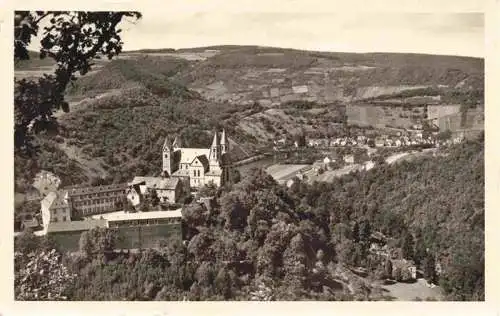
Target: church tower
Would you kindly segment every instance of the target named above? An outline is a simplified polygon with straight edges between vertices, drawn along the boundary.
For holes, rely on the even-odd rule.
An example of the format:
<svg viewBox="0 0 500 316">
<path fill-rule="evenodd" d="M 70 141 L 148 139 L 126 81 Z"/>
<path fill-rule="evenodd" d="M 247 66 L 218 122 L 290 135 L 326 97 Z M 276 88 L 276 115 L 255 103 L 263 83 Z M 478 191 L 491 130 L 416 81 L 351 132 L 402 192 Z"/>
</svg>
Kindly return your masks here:
<svg viewBox="0 0 500 316">
<path fill-rule="evenodd" d="M 223 129 L 221 137 L 220 144 L 221 154 L 224 154 L 228 152 L 229 150 L 229 141 L 228 141 L 226 133 L 225 134 L 225 129 Z"/>
<path fill-rule="evenodd" d="M 165 140 L 162 151 L 163 168 L 163 173 L 165 177 L 169 177 L 172 176 L 173 171 L 174 167 L 173 155 L 174 153 L 173 148 L 173 144 L 170 144 L 170 141 L 168 137 Z"/>
<path fill-rule="evenodd" d="M 231 161 L 229 151 L 230 147 L 229 146 L 229 142 L 226 134 L 225 129 L 223 129 L 221 137 L 220 145 L 221 149 L 221 166 L 222 170 L 221 179 L 221 183 L 224 184 L 230 182 L 230 177 L 232 170 L 231 165 Z"/>
<path fill-rule="evenodd" d="M 180 137 L 176 136 L 172 144 L 173 150 L 175 151 L 181 148 L 182 148 L 182 141 L 181 143 Z"/>
<path fill-rule="evenodd" d="M 210 152 L 209 157 L 210 165 L 217 163 L 217 165 L 220 158 L 220 144 L 218 138 L 217 131 L 215 131 L 213 140 L 212 144 L 210 148 Z"/>
</svg>

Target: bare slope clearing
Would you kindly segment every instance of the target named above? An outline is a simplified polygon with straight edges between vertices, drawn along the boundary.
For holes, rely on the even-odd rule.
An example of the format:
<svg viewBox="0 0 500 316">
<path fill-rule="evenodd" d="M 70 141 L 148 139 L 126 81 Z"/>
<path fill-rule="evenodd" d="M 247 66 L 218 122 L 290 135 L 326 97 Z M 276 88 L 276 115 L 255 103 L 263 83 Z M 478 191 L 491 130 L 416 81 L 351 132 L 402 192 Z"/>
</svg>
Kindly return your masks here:
<svg viewBox="0 0 500 316">
<path fill-rule="evenodd" d="M 65 142 L 60 144 L 59 143 L 59 148 L 65 152 L 69 159 L 74 160 L 82 167 L 86 174 L 89 179 L 96 178 L 104 178 L 108 176 L 108 173 L 102 165 L 100 160 L 96 158 L 89 158 L 83 153 L 81 149 L 73 145 L 69 145 Z"/>
</svg>

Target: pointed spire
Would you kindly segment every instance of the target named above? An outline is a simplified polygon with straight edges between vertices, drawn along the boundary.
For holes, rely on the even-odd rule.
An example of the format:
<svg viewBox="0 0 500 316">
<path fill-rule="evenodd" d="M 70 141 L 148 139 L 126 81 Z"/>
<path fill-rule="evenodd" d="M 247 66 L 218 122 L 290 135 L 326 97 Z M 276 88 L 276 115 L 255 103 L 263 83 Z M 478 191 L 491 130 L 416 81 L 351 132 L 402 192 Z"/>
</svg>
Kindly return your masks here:
<svg viewBox="0 0 500 316">
<path fill-rule="evenodd" d="M 163 150 L 167 150 L 165 149 L 169 150 L 171 147 L 171 142 L 169 137 L 168 135 L 165 139 L 163 146 Z"/>
<path fill-rule="evenodd" d="M 227 136 L 225 132 L 225 129 L 223 129 L 220 143 L 221 147 L 221 151 L 222 153 L 226 153 L 228 151 L 229 147 L 229 142 Z"/>
<path fill-rule="evenodd" d="M 217 131 L 215 131 L 213 141 L 211 147 L 213 148 L 218 146 L 219 145 Z"/>
<path fill-rule="evenodd" d="M 217 131 L 215 131 L 213 141 L 210 149 L 209 160 L 212 161 L 218 161 L 219 157 L 219 143 L 218 138 Z"/>
<path fill-rule="evenodd" d="M 221 140 L 220 144 L 223 145 L 227 145 L 228 143 L 227 137 L 225 131 L 225 129 L 223 129 L 222 133 Z"/>
<path fill-rule="evenodd" d="M 182 146 L 182 144 L 180 138 L 176 136 L 172 144 L 172 145 L 174 149 L 181 148 Z"/>
</svg>

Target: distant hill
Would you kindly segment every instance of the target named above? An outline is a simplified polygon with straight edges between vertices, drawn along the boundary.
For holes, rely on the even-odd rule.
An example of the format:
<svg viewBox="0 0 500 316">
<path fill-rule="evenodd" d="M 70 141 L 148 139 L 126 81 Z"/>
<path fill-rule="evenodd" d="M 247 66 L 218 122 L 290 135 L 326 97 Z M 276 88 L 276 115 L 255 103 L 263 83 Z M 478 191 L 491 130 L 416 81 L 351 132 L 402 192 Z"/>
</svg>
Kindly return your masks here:
<svg viewBox="0 0 500 316">
<path fill-rule="evenodd" d="M 364 54 L 315 52 L 263 47 L 244 47 L 219 48 L 218 54 L 195 65 L 187 71 L 180 72 L 176 77 L 185 84 L 210 99 L 240 103 L 257 101 L 269 106 L 293 100 L 316 101 L 320 103 L 327 103 L 339 100 L 348 101 L 399 92 L 414 88 L 431 87 L 452 88 L 458 90 L 484 90 L 484 60 L 475 58 L 413 54 L 379 53 Z M 218 46 L 209 48 L 217 50 Z"/>
<path fill-rule="evenodd" d="M 61 126 L 59 144 L 51 143 L 51 147 L 59 148 L 70 157 L 81 156 L 77 169 L 59 171 L 69 175 L 74 174 L 75 182 L 89 176 L 146 173 L 157 172 L 159 164 L 158 153 L 163 137 L 172 133 L 182 133 L 187 143 L 196 143 L 205 146 L 206 138 L 213 129 L 225 127 L 239 147 L 235 159 L 245 158 L 247 153 L 254 153 L 276 137 L 289 136 L 300 128 L 321 135 L 334 135 L 345 121 L 345 107 L 360 102 L 385 101 L 403 97 L 442 96 L 443 103 L 449 102 L 450 96 L 460 96 L 452 100 L 459 103 L 471 96 L 478 100 L 483 100 L 484 60 L 475 58 L 410 54 L 374 53 L 366 54 L 317 52 L 267 47 L 228 45 L 186 49 L 160 49 L 125 52 L 113 61 L 97 60 L 95 70 L 81 78 L 66 91 L 72 112 L 58 115 Z M 16 66 L 16 75 L 35 76 L 52 68 L 50 59 L 39 60 L 37 52 L 30 52 L 32 59 Z M 60 168 L 71 165 L 60 161 Z M 44 142 L 52 142 L 46 136 Z"/>
</svg>

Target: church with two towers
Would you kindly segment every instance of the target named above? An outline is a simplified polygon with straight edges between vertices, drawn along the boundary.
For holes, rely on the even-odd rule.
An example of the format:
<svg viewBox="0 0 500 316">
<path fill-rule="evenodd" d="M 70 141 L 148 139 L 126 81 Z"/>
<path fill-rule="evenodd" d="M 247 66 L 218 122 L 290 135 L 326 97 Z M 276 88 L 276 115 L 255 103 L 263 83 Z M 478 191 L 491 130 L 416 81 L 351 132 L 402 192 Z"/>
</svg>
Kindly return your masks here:
<svg viewBox="0 0 500 316">
<path fill-rule="evenodd" d="M 230 180 L 231 170 L 231 160 L 229 156 L 229 142 L 224 129 L 221 134 L 217 132 L 214 133 L 212 144 L 209 148 L 186 148 L 182 146 L 180 139 L 177 136 L 172 143 L 167 137 L 162 149 L 162 158 L 163 164 L 162 176 L 166 178 L 179 178 L 183 183 L 188 184 L 192 188 L 199 188 L 207 184 L 212 183 L 218 186 L 222 186 Z"/>
</svg>

